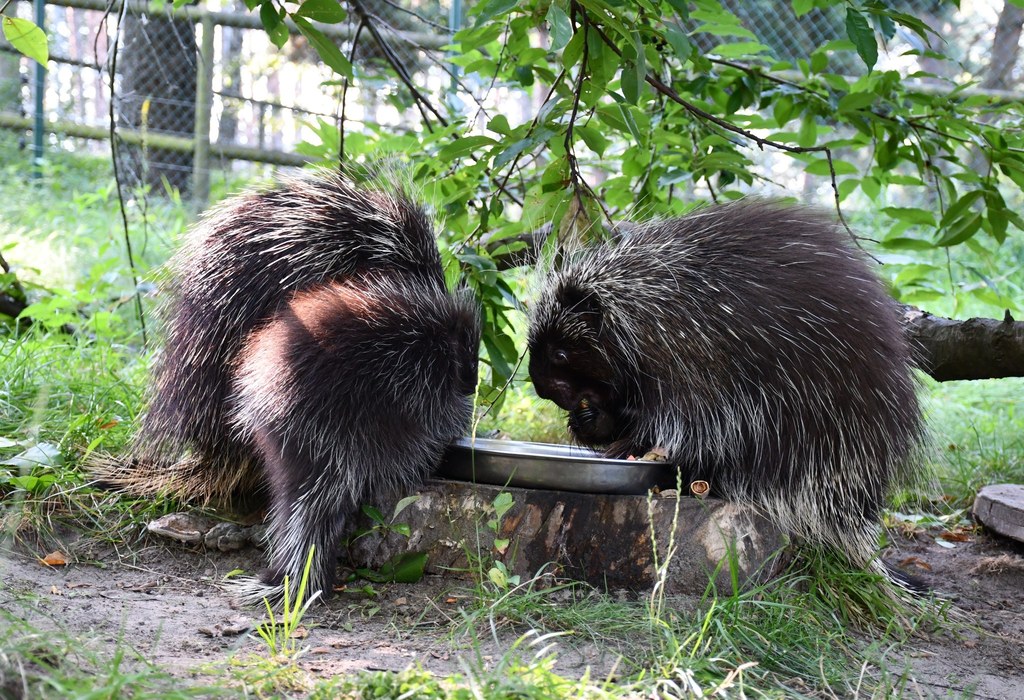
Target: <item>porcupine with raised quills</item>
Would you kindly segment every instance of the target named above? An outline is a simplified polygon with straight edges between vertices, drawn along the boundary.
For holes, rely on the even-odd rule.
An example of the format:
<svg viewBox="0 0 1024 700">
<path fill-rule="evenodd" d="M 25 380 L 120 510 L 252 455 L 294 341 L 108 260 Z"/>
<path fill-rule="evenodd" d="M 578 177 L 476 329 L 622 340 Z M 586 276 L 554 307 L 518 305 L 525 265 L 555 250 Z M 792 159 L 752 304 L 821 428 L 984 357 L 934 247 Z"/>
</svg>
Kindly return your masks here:
<svg viewBox="0 0 1024 700">
<path fill-rule="evenodd" d="M 532 311 L 529 334 L 530 373 L 537 392 L 569 412 L 569 430 L 580 444 L 605 447 L 609 457 L 639 456 L 659 447 L 690 481 L 707 480 L 714 494 L 752 505 L 795 538 L 841 552 L 854 564 L 874 570 L 909 586 L 912 582 L 877 559 L 880 511 L 889 488 L 914 474 L 914 455 L 923 433 L 909 348 L 899 327 L 896 307 L 866 262 L 830 218 L 816 210 L 754 200 L 704 208 L 685 217 L 633 226 L 618 240 L 564 252 L 562 268 L 548 273 Z"/>
<path fill-rule="evenodd" d="M 448 293 L 432 226 L 423 210 L 404 194 L 357 186 L 336 173 L 321 172 L 282 180 L 277 186 L 233 197 L 203 219 L 171 262 L 170 302 L 165 310 L 166 340 L 157 364 L 148 409 L 127 459 L 103 461 L 95 470 L 104 482 L 140 494 L 169 493 L 202 503 L 246 500 L 258 491 L 268 490 L 272 509 L 269 532 L 270 565 L 257 580 L 235 587 L 242 599 L 279 596 L 284 575 L 297 583 L 311 544 L 318 547 L 309 585 L 330 594 L 337 541 L 360 503 L 419 483 L 437 463 L 446 444 L 467 429 L 476 377 L 479 325 L 475 303 L 465 292 Z"/>
</svg>

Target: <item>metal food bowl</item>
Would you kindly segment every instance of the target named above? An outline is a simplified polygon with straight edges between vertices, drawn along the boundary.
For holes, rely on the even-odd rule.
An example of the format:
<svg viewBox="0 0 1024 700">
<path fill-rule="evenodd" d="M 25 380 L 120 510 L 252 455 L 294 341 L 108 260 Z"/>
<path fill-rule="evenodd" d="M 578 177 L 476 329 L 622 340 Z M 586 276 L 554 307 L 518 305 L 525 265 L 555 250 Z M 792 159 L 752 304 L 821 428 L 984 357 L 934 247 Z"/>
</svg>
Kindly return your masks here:
<svg viewBox="0 0 1024 700">
<path fill-rule="evenodd" d="M 644 494 L 653 487 L 675 488 L 675 469 L 670 465 L 660 462 L 608 459 L 589 449 L 566 445 L 477 438 L 459 438 L 448 449 L 436 474 L 441 477 L 475 483 L 514 487 L 608 494 Z"/>
</svg>

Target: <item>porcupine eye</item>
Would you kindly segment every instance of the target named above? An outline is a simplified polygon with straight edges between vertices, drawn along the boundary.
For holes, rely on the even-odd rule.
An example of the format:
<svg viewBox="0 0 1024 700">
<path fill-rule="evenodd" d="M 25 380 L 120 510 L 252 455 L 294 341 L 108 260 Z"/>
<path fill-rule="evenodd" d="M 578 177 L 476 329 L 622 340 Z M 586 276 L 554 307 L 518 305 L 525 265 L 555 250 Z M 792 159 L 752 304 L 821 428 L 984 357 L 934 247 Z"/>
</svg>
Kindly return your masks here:
<svg viewBox="0 0 1024 700">
<path fill-rule="evenodd" d="M 566 367 L 569 363 L 569 357 L 567 352 L 563 349 L 556 349 L 551 356 L 551 365 L 559 367 Z"/>
</svg>

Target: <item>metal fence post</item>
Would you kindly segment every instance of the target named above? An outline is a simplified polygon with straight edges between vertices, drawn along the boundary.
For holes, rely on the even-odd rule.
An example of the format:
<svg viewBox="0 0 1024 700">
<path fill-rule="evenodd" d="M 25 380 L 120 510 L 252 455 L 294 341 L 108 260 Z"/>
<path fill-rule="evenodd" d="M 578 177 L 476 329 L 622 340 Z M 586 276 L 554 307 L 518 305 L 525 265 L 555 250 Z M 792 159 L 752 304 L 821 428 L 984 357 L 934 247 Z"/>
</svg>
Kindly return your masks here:
<svg viewBox="0 0 1024 700">
<path fill-rule="evenodd" d="M 192 189 L 195 206 L 197 210 L 203 209 L 208 201 L 210 188 L 210 139 L 211 113 L 213 94 L 214 22 L 210 15 L 204 14 L 201 19 L 201 40 L 199 50 L 199 63 L 197 67 L 196 100 L 194 135 L 193 176 Z"/>
<path fill-rule="evenodd" d="M 44 102 L 46 66 L 35 61 L 34 72 L 34 108 L 33 131 L 33 162 L 32 175 L 35 179 L 40 177 L 43 163 L 44 129 Z M 34 20 L 37 26 L 45 31 L 45 0 L 34 0 Z"/>
</svg>

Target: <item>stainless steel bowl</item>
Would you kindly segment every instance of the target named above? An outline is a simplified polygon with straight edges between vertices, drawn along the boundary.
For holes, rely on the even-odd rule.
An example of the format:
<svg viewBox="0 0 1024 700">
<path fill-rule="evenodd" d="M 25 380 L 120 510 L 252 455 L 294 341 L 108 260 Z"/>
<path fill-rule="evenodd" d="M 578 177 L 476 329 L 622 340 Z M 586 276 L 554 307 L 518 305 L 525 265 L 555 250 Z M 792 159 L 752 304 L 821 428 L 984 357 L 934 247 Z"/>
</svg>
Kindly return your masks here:
<svg viewBox="0 0 1024 700">
<path fill-rule="evenodd" d="M 449 447 L 438 471 L 438 476 L 482 484 L 606 494 L 643 494 L 653 487 L 675 488 L 675 469 L 664 463 L 611 459 L 604 458 L 592 450 L 573 446 L 479 438 L 460 438 Z"/>
</svg>

